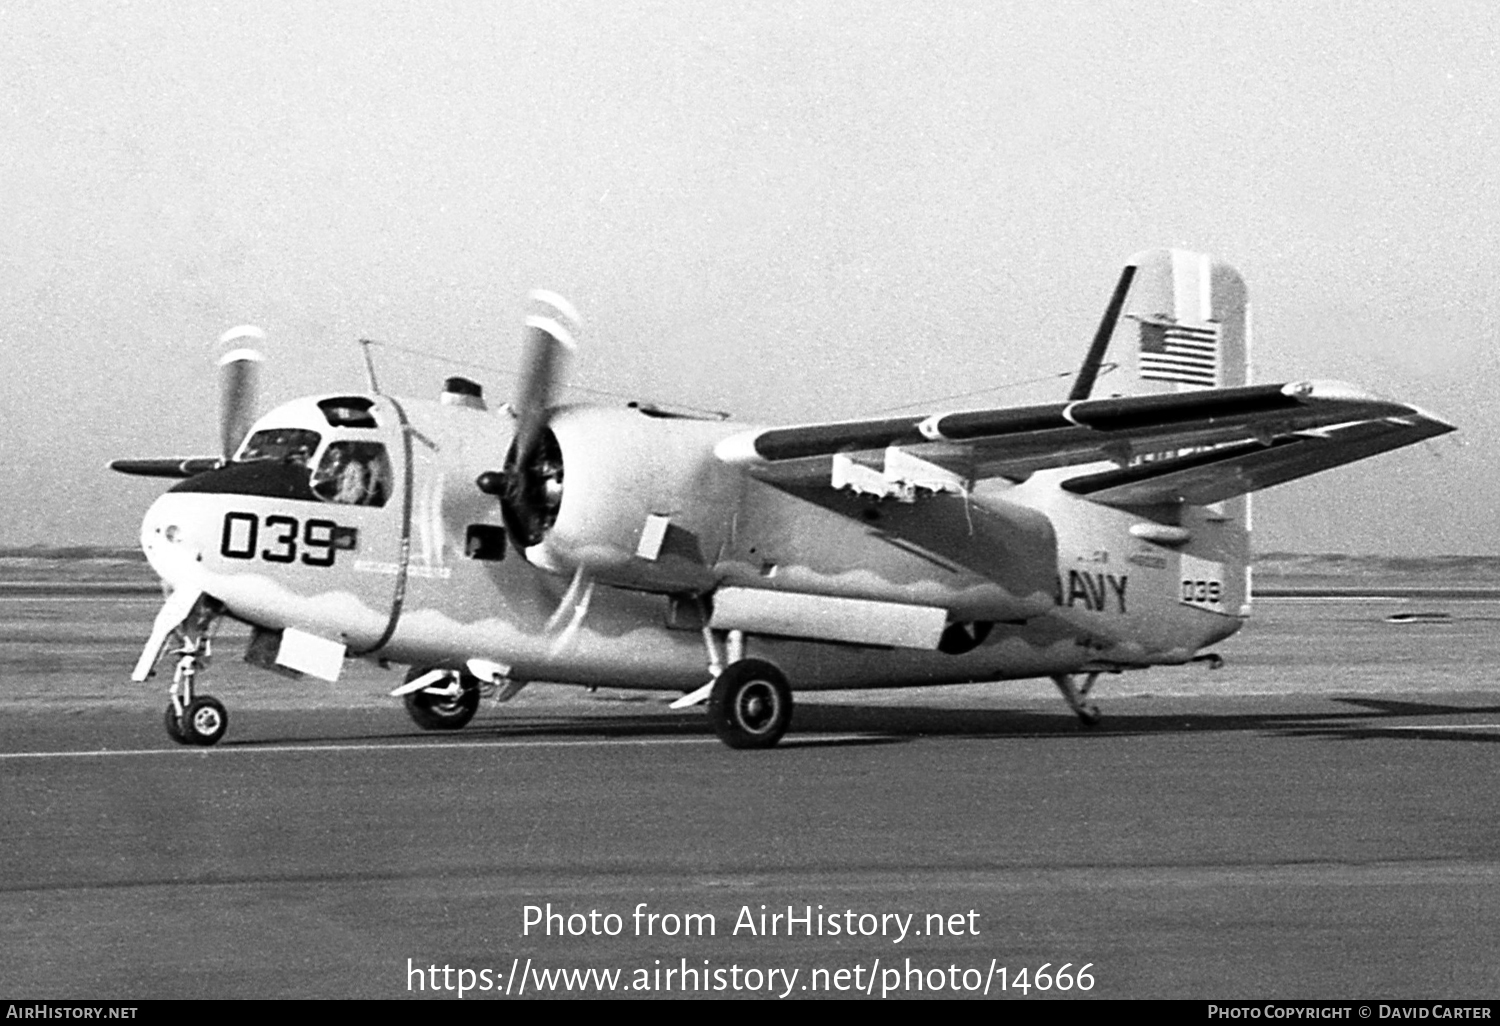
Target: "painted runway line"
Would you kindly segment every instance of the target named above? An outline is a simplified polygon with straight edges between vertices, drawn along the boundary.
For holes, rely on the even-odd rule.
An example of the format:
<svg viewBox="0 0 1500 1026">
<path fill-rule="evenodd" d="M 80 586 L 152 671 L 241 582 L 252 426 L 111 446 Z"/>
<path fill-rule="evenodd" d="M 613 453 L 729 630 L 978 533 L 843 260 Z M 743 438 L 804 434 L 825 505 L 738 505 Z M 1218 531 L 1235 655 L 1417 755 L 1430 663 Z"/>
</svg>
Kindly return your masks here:
<svg viewBox="0 0 1500 1026">
<path fill-rule="evenodd" d="M 677 745 L 722 745 L 718 737 L 670 738 L 571 740 L 510 740 L 424 743 L 417 742 L 294 744 L 263 745 L 243 744 L 204 747 L 192 746 L 154 749 L 53 751 L 0 753 L 0 760 L 132 757 L 145 756 L 207 754 L 211 752 L 240 754 L 273 753 L 393 751 L 434 751 L 458 749 L 599 747 L 643 747 Z M 800 742 L 832 743 L 867 740 L 880 736 L 869 734 L 806 734 L 786 741 L 782 747 L 794 747 Z"/>
</svg>

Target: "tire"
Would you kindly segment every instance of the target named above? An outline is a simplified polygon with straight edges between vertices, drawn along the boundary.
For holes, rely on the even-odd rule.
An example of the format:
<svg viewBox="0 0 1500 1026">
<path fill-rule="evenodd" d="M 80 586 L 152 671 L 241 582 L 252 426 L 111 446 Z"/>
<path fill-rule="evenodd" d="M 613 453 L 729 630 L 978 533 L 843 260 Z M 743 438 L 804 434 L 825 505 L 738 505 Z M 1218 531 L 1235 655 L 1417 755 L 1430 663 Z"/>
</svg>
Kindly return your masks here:
<svg viewBox="0 0 1500 1026">
<path fill-rule="evenodd" d="M 164 717 L 164 725 L 168 736 L 178 744 L 185 744 L 189 743 L 183 731 L 173 703 L 169 702 L 166 707 Z"/>
<path fill-rule="evenodd" d="M 409 693 L 403 699 L 407 712 L 415 724 L 425 730 L 457 730 L 468 724 L 479 708 L 481 697 L 477 680 L 469 673 L 461 673 L 459 679 L 463 690 L 459 696 L 452 698 L 431 694 L 421 691 Z M 407 683 L 430 671 L 429 667 L 413 667 L 406 676 Z"/>
<path fill-rule="evenodd" d="M 719 738 L 729 747 L 737 749 L 760 749 L 772 747 L 781 739 L 790 724 L 793 704 L 791 690 L 784 675 L 774 664 L 758 659 L 743 659 L 726 667 L 715 681 L 708 704 L 710 722 Z"/>
<path fill-rule="evenodd" d="M 184 743 L 211 747 L 221 739 L 227 728 L 227 710 L 218 700 L 209 696 L 200 696 L 192 701 L 185 710 L 180 725 Z"/>
</svg>

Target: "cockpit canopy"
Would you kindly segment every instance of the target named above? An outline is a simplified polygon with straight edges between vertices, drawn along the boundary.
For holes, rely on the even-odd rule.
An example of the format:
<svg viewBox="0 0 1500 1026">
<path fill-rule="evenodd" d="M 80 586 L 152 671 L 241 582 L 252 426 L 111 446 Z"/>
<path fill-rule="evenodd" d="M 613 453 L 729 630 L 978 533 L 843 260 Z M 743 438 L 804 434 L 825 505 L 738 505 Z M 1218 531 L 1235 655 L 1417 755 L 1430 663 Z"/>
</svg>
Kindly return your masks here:
<svg viewBox="0 0 1500 1026">
<path fill-rule="evenodd" d="M 236 462 L 250 462 L 261 460 L 296 462 L 306 465 L 322 439 L 318 432 L 301 428 L 269 428 L 253 432 L 248 438 L 235 458 Z"/>
<path fill-rule="evenodd" d="M 365 396 L 327 398 L 314 402 L 298 400 L 269 413 L 243 443 L 233 462 L 243 464 L 271 461 L 306 474 L 304 480 L 311 496 L 325 502 L 349 505 L 384 506 L 391 496 L 393 478 L 390 460 L 385 444 L 369 436 L 378 426 L 372 411 L 375 402 Z M 287 420 L 316 421 L 325 421 L 330 430 L 325 432 L 311 428 L 286 424 Z"/>
</svg>

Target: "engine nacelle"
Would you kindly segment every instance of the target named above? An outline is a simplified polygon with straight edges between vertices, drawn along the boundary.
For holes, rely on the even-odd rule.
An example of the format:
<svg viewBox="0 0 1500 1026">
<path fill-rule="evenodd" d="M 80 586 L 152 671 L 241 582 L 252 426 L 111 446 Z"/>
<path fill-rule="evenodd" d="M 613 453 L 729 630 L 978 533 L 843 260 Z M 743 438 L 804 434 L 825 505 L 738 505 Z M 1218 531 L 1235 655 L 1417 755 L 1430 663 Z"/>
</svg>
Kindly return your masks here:
<svg viewBox="0 0 1500 1026">
<path fill-rule="evenodd" d="M 529 561 L 561 574 L 583 569 L 600 582 L 662 592 L 708 591 L 716 582 L 711 568 L 727 537 L 743 483 L 740 473 L 716 460 L 713 446 L 736 428 L 716 422 L 652 417 L 635 410 L 578 407 L 561 409 L 550 419 L 542 456 L 529 468 L 507 467 L 507 477 L 515 477 L 523 502 L 507 504 L 513 535 L 524 540 Z"/>
<path fill-rule="evenodd" d="M 526 467 L 508 459 L 501 499 L 511 534 L 532 564 L 561 575 L 584 571 L 600 583 L 670 594 L 712 594 L 719 586 L 941 608 L 962 620 L 1022 620 L 1051 611 L 1056 601 L 1057 542 L 1047 515 L 1011 502 L 990 487 L 970 496 L 934 494 L 917 503 L 873 499 L 853 491 L 823 486 L 785 489 L 756 481 L 716 457 L 714 448 L 723 438 L 744 430 L 743 425 L 649 416 L 636 410 L 576 407 L 556 411 Z"/>
</svg>

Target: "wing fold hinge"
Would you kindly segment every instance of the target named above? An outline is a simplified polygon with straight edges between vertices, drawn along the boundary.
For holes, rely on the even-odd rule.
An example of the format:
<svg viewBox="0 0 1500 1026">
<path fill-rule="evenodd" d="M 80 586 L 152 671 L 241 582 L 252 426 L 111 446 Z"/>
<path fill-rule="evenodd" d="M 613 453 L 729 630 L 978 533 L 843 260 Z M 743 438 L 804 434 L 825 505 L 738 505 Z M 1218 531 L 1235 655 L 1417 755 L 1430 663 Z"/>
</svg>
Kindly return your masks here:
<svg viewBox="0 0 1500 1026">
<path fill-rule="evenodd" d="M 961 475 L 916 456 L 896 445 L 885 448 L 883 466 L 878 469 L 860 462 L 845 453 L 833 454 L 830 485 L 835 489 L 911 503 L 924 493 L 933 494 L 942 493 L 965 494 L 968 484 Z"/>
</svg>

